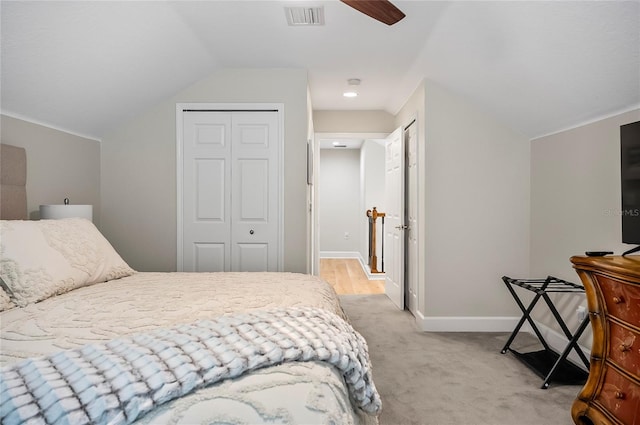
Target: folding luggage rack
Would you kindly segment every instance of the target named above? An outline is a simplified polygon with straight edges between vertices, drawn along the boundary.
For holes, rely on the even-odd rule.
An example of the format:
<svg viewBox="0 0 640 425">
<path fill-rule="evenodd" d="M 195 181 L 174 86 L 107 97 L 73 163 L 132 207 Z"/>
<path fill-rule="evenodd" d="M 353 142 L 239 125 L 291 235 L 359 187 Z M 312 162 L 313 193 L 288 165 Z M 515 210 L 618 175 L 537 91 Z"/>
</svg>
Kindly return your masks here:
<svg viewBox="0 0 640 425">
<path fill-rule="evenodd" d="M 544 379 L 541 389 L 547 389 L 551 381 L 567 384 L 583 384 L 586 380 L 588 373 L 568 360 L 567 357 L 572 349 L 576 352 L 588 370 L 589 366 L 589 361 L 577 342 L 589 323 L 589 314 L 582 320 L 575 334 L 571 333 L 550 298 L 548 293 L 585 293 L 584 287 L 549 275 L 546 279 L 513 279 L 503 275 L 503 281 L 521 310 L 523 315 L 502 350 L 502 354 L 510 351 L 537 374 Z M 540 298 L 544 300 L 569 341 L 566 347 L 560 355 L 551 349 L 530 315 Z M 523 325 L 526 319 L 544 348 L 543 350 L 526 353 L 520 353 L 510 348 L 511 344 Z M 520 287 L 536 294 L 529 305 L 525 307 L 515 291 L 514 287 Z"/>
</svg>

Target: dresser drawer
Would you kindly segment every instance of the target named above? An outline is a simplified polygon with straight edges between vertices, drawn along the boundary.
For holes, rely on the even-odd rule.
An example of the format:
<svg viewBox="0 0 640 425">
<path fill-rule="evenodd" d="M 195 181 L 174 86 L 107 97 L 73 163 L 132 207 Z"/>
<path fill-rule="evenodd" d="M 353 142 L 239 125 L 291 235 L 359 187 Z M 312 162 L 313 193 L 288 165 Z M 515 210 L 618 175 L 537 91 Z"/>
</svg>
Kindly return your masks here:
<svg viewBox="0 0 640 425">
<path fill-rule="evenodd" d="M 604 381 L 601 391 L 597 396 L 596 401 L 625 425 L 635 425 L 640 423 L 640 390 L 637 384 L 632 382 L 611 367 L 606 367 Z"/>
<path fill-rule="evenodd" d="M 597 277 L 605 302 L 608 314 L 616 317 L 626 322 L 638 327 L 640 323 L 640 285 L 620 282 L 604 276 L 598 275 Z"/>
<path fill-rule="evenodd" d="M 629 329 L 609 321 L 610 334 L 609 358 L 620 367 L 640 380 L 640 333 Z"/>
</svg>

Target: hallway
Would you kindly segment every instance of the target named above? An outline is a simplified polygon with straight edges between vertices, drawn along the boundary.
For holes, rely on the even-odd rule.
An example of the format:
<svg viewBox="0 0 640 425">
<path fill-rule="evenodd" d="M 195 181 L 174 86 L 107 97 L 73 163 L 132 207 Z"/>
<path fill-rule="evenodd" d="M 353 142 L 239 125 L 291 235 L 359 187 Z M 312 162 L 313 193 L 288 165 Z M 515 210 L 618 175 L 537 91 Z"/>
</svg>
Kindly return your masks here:
<svg viewBox="0 0 640 425">
<path fill-rule="evenodd" d="M 360 294 L 384 294 L 384 280 L 369 280 L 363 270 L 358 260 L 351 258 L 325 258 L 320 260 L 320 276 L 332 285 L 339 295 Z"/>
</svg>

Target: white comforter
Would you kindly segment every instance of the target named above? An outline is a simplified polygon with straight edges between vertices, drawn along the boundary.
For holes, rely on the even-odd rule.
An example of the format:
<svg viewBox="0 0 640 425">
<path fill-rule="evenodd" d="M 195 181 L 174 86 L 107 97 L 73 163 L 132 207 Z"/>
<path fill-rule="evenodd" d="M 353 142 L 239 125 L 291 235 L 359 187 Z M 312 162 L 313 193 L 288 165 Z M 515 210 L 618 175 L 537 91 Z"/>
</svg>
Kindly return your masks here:
<svg viewBox="0 0 640 425">
<path fill-rule="evenodd" d="M 25 358 L 44 355 L 90 343 L 103 342 L 125 335 L 217 317 L 223 314 L 284 306 L 314 307 L 327 310 L 344 317 L 334 292 L 328 284 L 312 276 L 287 273 L 219 273 L 205 274 L 175 273 L 138 273 L 129 277 L 83 288 L 22 308 L 4 312 L 1 316 L 0 363 L 9 364 Z M 192 423 L 196 421 L 235 423 L 327 423 L 342 424 L 375 422 L 375 418 L 366 415 L 351 405 L 343 379 L 332 367 L 315 362 L 305 363 L 290 363 L 265 369 L 197 391 L 191 395 L 177 400 L 141 419 L 145 423 Z"/>
</svg>

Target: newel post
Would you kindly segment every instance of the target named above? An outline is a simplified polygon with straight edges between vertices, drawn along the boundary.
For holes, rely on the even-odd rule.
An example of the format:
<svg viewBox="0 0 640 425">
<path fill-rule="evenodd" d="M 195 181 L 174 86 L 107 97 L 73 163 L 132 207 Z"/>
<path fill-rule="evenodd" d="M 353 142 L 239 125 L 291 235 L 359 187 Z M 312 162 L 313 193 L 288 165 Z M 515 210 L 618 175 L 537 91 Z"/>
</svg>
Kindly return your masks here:
<svg viewBox="0 0 640 425">
<path fill-rule="evenodd" d="M 370 220 L 370 232 L 369 251 L 370 255 L 369 260 L 371 271 L 371 273 L 380 273 L 377 268 L 377 264 L 376 245 L 377 247 L 376 222 L 378 217 L 385 217 L 386 214 L 378 212 L 376 207 L 373 207 L 373 210 L 367 210 L 366 215 Z"/>
</svg>

